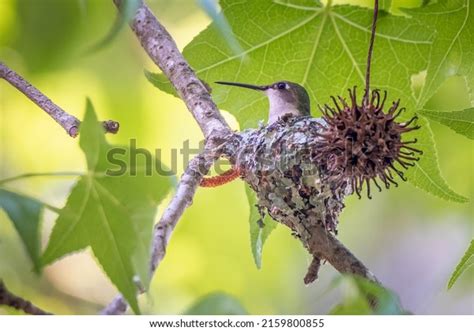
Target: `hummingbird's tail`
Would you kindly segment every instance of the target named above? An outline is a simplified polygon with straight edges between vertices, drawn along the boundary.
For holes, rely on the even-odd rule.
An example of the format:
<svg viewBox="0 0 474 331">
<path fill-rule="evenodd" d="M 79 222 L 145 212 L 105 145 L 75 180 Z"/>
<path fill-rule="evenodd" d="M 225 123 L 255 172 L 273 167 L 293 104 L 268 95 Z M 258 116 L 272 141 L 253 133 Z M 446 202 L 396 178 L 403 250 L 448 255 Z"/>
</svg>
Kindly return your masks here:
<svg viewBox="0 0 474 331">
<path fill-rule="evenodd" d="M 202 187 L 215 187 L 223 185 L 228 183 L 234 180 L 240 176 L 240 171 L 236 168 L 232 168 L 219 175 L 210 177 L 205 177 L 201 180 L 200 185 Z"/>
</svg>

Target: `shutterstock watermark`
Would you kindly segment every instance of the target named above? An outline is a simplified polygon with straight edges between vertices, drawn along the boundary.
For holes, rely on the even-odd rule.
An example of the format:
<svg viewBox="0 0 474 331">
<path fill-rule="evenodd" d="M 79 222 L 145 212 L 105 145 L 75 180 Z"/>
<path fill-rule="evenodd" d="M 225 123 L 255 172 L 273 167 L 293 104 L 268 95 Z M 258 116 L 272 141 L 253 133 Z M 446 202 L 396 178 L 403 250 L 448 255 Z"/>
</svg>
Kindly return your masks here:
<svg viewBox="0 0 474 331">
<path fill-rule="evenodd" d="M 192 158 L 204 150 L 204 140 L 200 141 L 196 146 L 191 146 L 190 141 L 188 140 L 183 141 L 180 147 L 167 150 L 157 148 L 153 151 L 137 146 L 137 139 L 131 139 L 128 146 L 120 146 L 114 147 L 108 150 L 106 155 L 108 166 L 105 172 L 106 176 L 144 176 L 151 176 L 157 174 L 163 176 L 174 176 L 179 170 L 178 166 L 181 162 L 181 169 L 185 169 Z M 267 145 L 268 150 L 256 152 L 254 146 L 248 146 L 243 150 L 239 151 L 240 154 L 248 154 L 254 164 L 258 164 L 258 169 L 265 172 L 267 176 L 274 171 L 279 171 L 285 173 L 290 170 L 300 172 L 300 177 L 312 176 L 318 173 L 319 169 L 317 165 L 318 161 L 309 159 L 311 154 L 310 147 L 300 147 L 296 153 L 294 149 L 285 150 L 285 146 L 278 146 L 278 153 L 273 153 Z M 221 158 L 212 164 L 214 165 L 210 172 L 220 174 L 228 170 L 231 166 L 230 162 L 225 158 Z M 168 153 L 169 159 L 169 164 L 163 164 L 161 160 L 165 154 Z M 353 144 L 350 140 L 346 144 Z"/>
<path fill-rule="evenodd" d="M 180 162 L 182 169 L 185 169 L 191 159 L 204 150 L 204 140 L 200 141 L 195 147 L 192 147 L 189 140 L 185 140 L 180 147 L 167 150 L 157 148 L 153 151 L 142 147 L 138 147 L 137 143 L 137 139 L 131 139 L 128 146 L 117 146 L 108 150 L 106 155 L 108 166 L 105 172 L 106 176 L 125 176 L 123 175 L 136 176 L 141 175 L 150 176 L 157 174 L 163 176 L 174 176 L 178 171 Z M 213 172 L 219 174 L 229 169 L 230 165 L 229 161 L 225 159 L 218 159 L 213 166 Z M 170 164 L 163 164 L 161 160 L 168 153 Z"/>
</svg>

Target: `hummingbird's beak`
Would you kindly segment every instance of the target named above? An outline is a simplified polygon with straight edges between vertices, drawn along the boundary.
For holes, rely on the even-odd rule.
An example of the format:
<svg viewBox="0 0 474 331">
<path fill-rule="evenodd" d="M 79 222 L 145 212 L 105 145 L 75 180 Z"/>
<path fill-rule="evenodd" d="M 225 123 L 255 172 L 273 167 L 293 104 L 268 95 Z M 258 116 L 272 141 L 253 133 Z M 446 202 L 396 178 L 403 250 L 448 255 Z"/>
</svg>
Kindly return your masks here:
<svg viewBox="0 0 474 331">
<path fill-rule="evenodd" d="M 268 87 L 267 85 L 263 86 L 254 85 L 242 83 L 233 82 L 229 82 L 217 81 L 215 83 L 223 85 L 235 86 L 245 88 L 262 91 L 264 91 L 268 89 Z"/>
</svg>

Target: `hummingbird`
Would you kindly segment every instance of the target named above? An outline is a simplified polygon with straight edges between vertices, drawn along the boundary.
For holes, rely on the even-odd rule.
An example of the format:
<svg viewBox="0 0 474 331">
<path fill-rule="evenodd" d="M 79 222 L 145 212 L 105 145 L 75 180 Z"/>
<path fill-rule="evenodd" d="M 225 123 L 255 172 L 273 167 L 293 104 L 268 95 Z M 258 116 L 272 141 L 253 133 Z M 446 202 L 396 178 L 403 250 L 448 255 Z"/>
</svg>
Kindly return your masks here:
<svg viewBox="0 0 474 331">
<path fill-rule="evenodd" d="M 286 115 L 301 116 L 310 116 L 310 101 L 308 93 L 304 87 L 296 83 L 288 81 L 279 81 L 269 85 L 254 85 L 243 83 L 218 81 L 217 84 L 233 86 L 250 89 L 262 92 L 269 98 L 269 115 L 267 124 L 271 124 L 277 121 Z"/>
<path fill-rule="evenodd" d="M 310 101 L 308 93 L 304 87 L 296 83 L 288 81 L 280 81 L 267 85 L 256 85 L 234 82 L 216 81 L 217 84 L 233 86 L 250 89 L 262 92 L 269 98 L 269 107 L 268 126 L 288 115 L 297 117 L 302 116 L 310 116 Z M 203 178 L 200 184 L 203 187 L 214 187 L 223 185 L 239 177 L 239 172 L 237 168 L 232 168 L 227 171 L 217 176 Z"/>
</svg>

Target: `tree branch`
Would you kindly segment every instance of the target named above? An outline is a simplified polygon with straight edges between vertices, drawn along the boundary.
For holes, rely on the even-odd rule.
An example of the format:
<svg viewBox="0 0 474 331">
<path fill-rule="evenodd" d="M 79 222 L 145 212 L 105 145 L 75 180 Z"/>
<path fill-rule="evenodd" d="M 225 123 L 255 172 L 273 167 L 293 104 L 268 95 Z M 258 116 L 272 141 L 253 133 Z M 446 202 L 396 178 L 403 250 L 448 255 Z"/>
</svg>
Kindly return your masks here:
<svg viewBox="0 0 474 331">
<path fill-rule="evenodd" d="M 195 74 L 180 52 L 171 36 L 142 1 L 140 5 L 130 25 L 148 55 L 170 80 L 173 85 L 200 127 L 206 139 L 206 146 L 205 151 L 190 162 L 180 181 L 177 191 L 154 230 L 150 267 L 152 275 L 166 254 L 166 248 L 173 231 L 186 208 L 191 205 L 193 197 L 203 176 L 208 173 L 213 161 L 220 156 L 218 149 L 221 144 L 226 141 L 225 137 L 234 134 L 221 115 L 217 107 L 213 101 L 206 86 Z M 101 311 L 102 314 L 121 314 L 126 311 L 127 305 L 123 297 L 119 294 L 110 304 Z M 113 0 L 116 6 L 121 10 L 122 0 Z"/>
<path fill-rule="evenodd" d="M 8 290 L 4 284 L 2 280 L 0 280 L 0 306 L 3 305 L 11 307 L 17 310 L 20 310 L 27 314 L 36 315 L 49 315 L 51 314 L 34 305 L 29 301 L 15 295 Z"/>
<path fill-rule="evenodd" d="M 223 118 L 214 102 L 212 100 L 208 88 L 196 75 L 183 56 L 178 49 L 175 42 L 168 32 L 160 23 L 146 5 L 141 1 L 140 5 L 130 25 L 140 42 L 142 46 L 154 63 L 159 67 L 172 83 L 178 94 L 194 117 L 206 138 L 211 137 L 213 131 L 220 131 L 225 135 L 232 131 Z M 112 0 L 120 10 L 123 0 Z M 214 136 L 218 135 L 214 132 Z"/>
<path fill-rule="evenodd" d="M 206 145 L 205 152 L 191 161 L 182 177 L 175 195 L 165 211 L 161 219 L 154 228 L 154 237 L 150 267 L 152 275 L 164 257 L 171 234 L 184 211 L 191 203 L 194 195 L 203 175 L 207 173 L 213 161 L 221 155 L 220 147 L 226 144 L 232 143 L 233 132 L 220 114 L 217 107 L 212 100 L 206 85 L 197 77 L 178 49 L 173 39 L 144 3 L 140 2 L 139 8 L 130 24 L 145 51 L 169 79 L 200 127 L 206 139 Z M 306 248 L 315 257 L 306 280 L 316 279 L 319 266 L 318 259 L 327 259 L 340 273 L 350 273 L 359 275 L 373 281 L 378 282 L 371 272 L 343 245 L 331 234 L 321 227 L 312 229 L 313 234 L 305 244 Z M 106 307 L 102 310 L 101 314 L 121 314 L 126 311 L 127 305 L 123 297 L 119 295 Z M 122 0 L 112 0 L 120 11 Z"/>
<path fill-rule="evenodd" d="M 326 260 L 337 270 L 341 273 L 350 274 L 354 274 L 365 278 L 379 284 L 379 282 L 369 269 L 347 248 L 331 233 L 321 226 L 319 225 L 315 225 L 307 229 L 311 234 L 310 238 L 304 243 L 310 253 L 315 257 Z"/>
<path fill-rule="evenodd" d="M 38 106 L 42 109 L 60 125 L 62 126 L 69 136 L 74 137 L 78 136 L 80 122 L 76 117 L 68 113 L 54 103 L 45 95 L 22 77 L 3 63 L 0 61 L 0 78 L 4 79 L 21 92 Z M 115 133 L 119 130 L 119 123 L 111 120 L 102 122 L 106 132 Z"/>
</svg>

